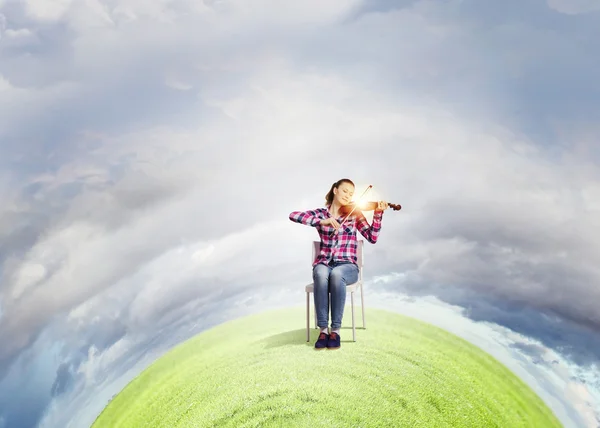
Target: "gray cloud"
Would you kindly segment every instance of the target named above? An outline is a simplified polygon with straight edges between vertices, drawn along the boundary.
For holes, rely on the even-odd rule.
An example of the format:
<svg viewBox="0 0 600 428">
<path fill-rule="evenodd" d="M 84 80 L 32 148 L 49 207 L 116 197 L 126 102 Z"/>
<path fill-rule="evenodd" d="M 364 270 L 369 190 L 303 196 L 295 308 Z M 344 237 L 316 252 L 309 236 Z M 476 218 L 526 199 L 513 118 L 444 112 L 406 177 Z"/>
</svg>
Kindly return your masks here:
<svg viewBox="0 0 600 428">
<path fill-rule="evenodd" d="M 45 411 L 51 399 L 50 393 L 56 369 L 53 365 L 53 353 L 35 346 L 23 352 L 20 357 L 0 383 L 0 414 L 6 427 L 32 427 L 37 426 Z"/>
<path fill-rule="evenodd" d="M 56 374 L 56 378 L 52 386 L 51 393 L 52 397 L 63 394 L 68 391 L 73 384 L 75 380 L 75 376 L 71 370 L 71 365 L 64 363 L 62 363 L 59 367 Z"/>
<path fill-rule="evenodd" d="M 542 215 L 545 211 L 531 201 L 528 206 L 520 201 L 524 200 L 516 193 L 513 198 L 484 205 L 466 201 L 449 200 L 421 210 L 417 222 L 408 221 L 401 227 L 391 226 L 389 241 L 398 241 L 387 260 L 376 267 L 378 273 L 387 270 L 404 271 L 402 282 L 393 285 L 412 293 L 423 294 L 432 293 L 449 301 L 463 305 L 480 303 L 484 305 L 479 317 L 522 331 L 509 323 L 511 319 L 499 320 L 494 318 L 494 305 L 509 304 L 516 307 L 531 308 L 547 313 L 558 322 L 571 321 L 581 325 L 583 337 L 588 337 L 577 348 L 571 357 L 587 359 L 591 352 L 596 359 L 600 357 L 598 340 L 592 340 L 597 334 L 599 322 L 593 303 L 598 297 L 597 290 L 589 285 L 598 281 L 598 274 L 593 268 L 593 259 L 598 252 L 598 244 L 583 228 L 592 226 L 580 218 L 564 217 L 560 210 L 554 209 L 554 215 Z M 545 325 L 545 332 L 529 330 L 523 333 L 541 338 L 560 327 L 549 320 L 538 319 L 532 312 L 523 317 L 538 325 Z M 562 345 L 573 342 L 568 335 L 562 338 Z M 484 304 L 486 296 L 492 299 L 490 304 Z M 392 223 L 388 215 L 385 221 Z M 563 210 L 571 211 L 571 206 Z"/>
<path fill-rule="evenodd" d="M 595 330 L 570 322 L 551 312 L 536 311 L 525 305 L 508 304 L 504 301 L 498 300 L 485 303 L 485 298 L 469 304 L 467 316 L 475 320 L 493 322 L 507 327 L 526 336 L 537 338 L 547 347 L 558 352 L 575 363 L 583 366 L 590 367 L 600 363 L 600 338 Z"/>
</svg>

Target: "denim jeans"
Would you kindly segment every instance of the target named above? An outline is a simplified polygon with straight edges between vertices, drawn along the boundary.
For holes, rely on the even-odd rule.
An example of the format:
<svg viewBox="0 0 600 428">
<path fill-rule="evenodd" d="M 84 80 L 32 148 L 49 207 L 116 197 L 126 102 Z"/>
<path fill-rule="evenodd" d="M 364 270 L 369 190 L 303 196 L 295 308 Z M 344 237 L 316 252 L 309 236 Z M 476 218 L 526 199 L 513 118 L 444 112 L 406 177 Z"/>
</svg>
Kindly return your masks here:
<svg viewBox="0 0 600 428">
<path fill-rule="evenodd" d="M 331 293 L 331 329 L 339 329 L 341 326 L 346 298 L 346 285 L 354 283 L 358 280 L 358 265 L 351 263 L 337 263 L 332 266 L 321 264 L 317 264 L 313 269 L 314 293 L 314 297 L 317 319 L 317 323 L 320 328 L 325 328 L 328 326 L 329 304 L 329 293 Z"/>
</svg>

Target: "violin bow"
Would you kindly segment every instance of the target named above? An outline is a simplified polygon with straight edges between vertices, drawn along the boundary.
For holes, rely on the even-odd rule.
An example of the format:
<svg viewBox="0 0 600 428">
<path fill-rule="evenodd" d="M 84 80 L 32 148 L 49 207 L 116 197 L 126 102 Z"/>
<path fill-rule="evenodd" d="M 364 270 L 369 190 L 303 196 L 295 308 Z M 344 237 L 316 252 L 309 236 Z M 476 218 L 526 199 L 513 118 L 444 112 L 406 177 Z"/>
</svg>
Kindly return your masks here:
<svg viewBox="0 0 600 428">
<path fill-rule="evenodd" d="M 357 202 L 354 205 L 354 206 L 351 211 L 347 215 L 344 219 L 340 225 L 340 229 L 341 228 L 347 219 L 358 206 L 361 200 L 367 192 L 369 190 L 374 186 L 370 185 L 367 188 L 359 198 Z M 334 234 L 338 234 L 337 233 L 339 229 L 334 230 Z"/>
</svg>

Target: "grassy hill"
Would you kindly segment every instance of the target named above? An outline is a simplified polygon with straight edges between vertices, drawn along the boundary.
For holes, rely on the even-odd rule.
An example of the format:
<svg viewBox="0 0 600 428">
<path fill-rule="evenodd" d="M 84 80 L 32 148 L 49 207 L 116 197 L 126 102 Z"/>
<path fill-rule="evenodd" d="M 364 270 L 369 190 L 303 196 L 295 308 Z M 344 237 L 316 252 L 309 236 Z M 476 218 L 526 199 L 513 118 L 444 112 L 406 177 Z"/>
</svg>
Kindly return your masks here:
<svg viewBox="0 0 600 428">
<path fill-rule="evenodd" d="M 116 427 L 341 427 L 403 426 L 412 427 L 560 427 L 560 423 L 534 392 L 499 362 L 469 343 L 434 326 L 397 314 L 370 308 L 367 312 L 368 330 L 357 329 L 357 342 L 352 342 L 349 307 L 346 312 L 341 349 L 316 351 L 313 346 L 318 332 L 311 328 L 311 342 L 306 342 L 304 308 L 267 312 L 222 324 L 183 343 L 152 364 L 111 401 L 94 423 L 93 428 Z"/>
</svg>

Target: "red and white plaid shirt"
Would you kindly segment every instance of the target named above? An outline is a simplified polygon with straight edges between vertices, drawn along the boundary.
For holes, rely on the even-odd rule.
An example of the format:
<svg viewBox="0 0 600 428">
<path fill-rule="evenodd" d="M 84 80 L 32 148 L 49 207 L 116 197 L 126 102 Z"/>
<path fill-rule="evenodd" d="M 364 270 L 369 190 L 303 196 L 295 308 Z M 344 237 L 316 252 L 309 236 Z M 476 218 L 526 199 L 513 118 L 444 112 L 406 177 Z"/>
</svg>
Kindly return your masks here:
<svg viewBox="0 0 600 428">
<path fill-rule="evenodd" d="M 380 232 L 383 213 L 381 210 L 375 210 L 373 216 L 372 224 L 370 226 L 364 215 L 359 212 L 355 212 L 349 217 L 345 221 L 336 234 L 334 234 L 335 229 L 332 225 L 321 226 L 319 221 L 332 217 L 327 207 L 304 211 L 295 211 L 289 214 L 289 219 L 292 221 L 317 228 L 321 240 L 320 251 L 312 265 L 314 266 L 320 263 L 324 264 L 346 262 L 357 263 L 357 231 L 361 233 L 369 243 L 376 243 Z M 341 224 L 345 217 L 338 217 L 336 220 Z"/>
</svg>

